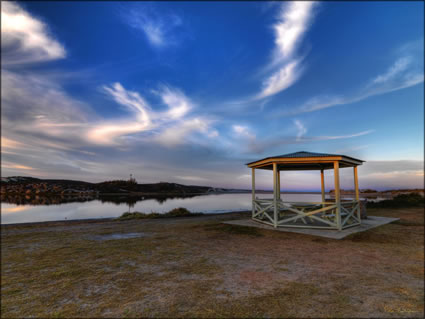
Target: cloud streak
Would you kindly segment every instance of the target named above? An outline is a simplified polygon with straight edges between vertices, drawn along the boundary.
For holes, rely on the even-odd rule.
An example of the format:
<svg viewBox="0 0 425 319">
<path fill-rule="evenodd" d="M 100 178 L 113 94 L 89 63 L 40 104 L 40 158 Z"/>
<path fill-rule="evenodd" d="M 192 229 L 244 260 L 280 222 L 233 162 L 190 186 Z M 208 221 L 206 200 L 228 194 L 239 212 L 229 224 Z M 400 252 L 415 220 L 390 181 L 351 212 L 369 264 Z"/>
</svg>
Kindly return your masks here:
<svg viewBox="0 0 425 319">
<path fill-rule="evenodd" d="M 167 86 L 162 86 L 160 91 L 155 91 L 156 94 L 159 95 L 163 103 L 167 105 L 169 109 L 166 113 L 160 115 L 168 118 L 177 119 L 181 118 L 187 114 L 191 110 L 194 108 L 193 102 L 188 99 L 181 90 L 171 88 Z"/>
<path fill-rule="evenodd" d="M 292 57 L 295 53 L 301 41 L 311 22 L 313 13 L 313 8 L 318 3 L 310 1 L 296 1 L 288 3 L 286 6 L 282 6 L 278 22 L 273 27 L 275 31 L 275 37 L 276 50 L 274 58 L 275 63 Z"/>
<path fill-rule="evenodd" d="M 252 139 L 249 144 L 247 148 L 248 153 L 255 154 L 261 154 L 269 150 L 279 146 L 288 145 L 303 144 L 307 143 L 324 141 L 344 139 L 349 139 L 354 138 L 373 133 L 375 130 L 369 130 L 363 131 L 356 133 L 344 135 L 326 136 L 302 136 L 300 133 L 306 132 L 306 129 L 298 128 L 298 132 L 297 136 L 275 137 L 271 138 L 259 139 Z"/>
<path fill-rule="evenodd" d="M 143 33 L 151 46 L 156 49 L 161 49 L 178 43 L 177 39 L 174 33 L 176 28 L 181 26 L 183 23 L 181 17 L 173 13 L 161 13 L 156 9 L 153 6 L 144 4 L 125 11 L 123 15 L 123 20 L 131 27 Z"/>
<path fill-rule="evenodd" d="M 307 133 L 307 129 L 304 125 L 300 120 L 295 119 L 294 122 L 295 125 L 297 129 L 297 139 L 298 141 L 301 140 L 302 136 L 303 136 Z"/>
<path fill-rule="evenodd" d="M 274 49 L 262 74 L 263 85 L 255 99 L 242 103 L 258 104 L 257 111 L 239 112 L 220 101 L 221 91 L 215 91 L 216 101 L 211 102 L 200 89 L 189 85 L 198 98 L 182 89 L 166 84 L 138 89 L 141 84 L 156 80 L 156 76 L 138 69 L 131 60 L 121 64 L 108 72 L 96 70 L 97 79 L 112 78 L 111 82 L 84 81 L 77 69 L 72 78 L 80 80 L 87 90 L 76 93 L 100 104 L 105 97 L 109 100 L 105 114 L 90 103 L 73 95 L 79 88 L 65 86 L 66 76 L 72 73 L 59 70 L 74 63 L 55 64 L 55 70 L 42 69 L 41 62 L 53 61 L 66 57 L 67 53 L 63 44 L 51 34 L 46 23 L 24 11 L 24 5 L 6 2 L 2 6 L 2 49 L 3 53 L 2 78 L 2 147 L 1 151 L 3 174 L 32 175 L 43 177 L 58 177 L 99 181 L 109 178 L 123 178 L 134 172 L 139 182 L 156 182 L 160 180 L 183 182 L 207 182 L 211 186 L 244 187 L 246 178 L 245 158 L 282 148 L 290 152 L 301 144 L 313 145 L 322 141 L 353 139 L 369 134 L 374 131 L 343 130 L 335 135 L 308 136 L 309 130 L 301 118 L 279 123 L 275 120 L 267 121 L 258 114 L 275 95 L 290 87 L 298 80 L 304 68 L 304 55 L 299 50 L 313 20 L 315 3 L 307 2 L 276 4 L 274 8 L 280 8 L 279 15 L 272 28 L 274 35 Z M 310 100 L 301 113 L 359 100 L 368 96 L 420 83 L 424 80 L 416 58 L 406 50 L 380 74 L 371 77 L 359 93 L 348 96 L 323 96 Z M 146 41 L 155 49 L 164 49 L 178 43 L 183 20 L 178 16 L 168 12 L 159 12 L 154 5 L 144 4 L 125 11 L 127 21 L 138 36 L 146 37 Z M 392 168 L 387 171 L 370 173 L 370 179 L 395 180 L 402 175 L 403 169 Z M 121 65 L 127 69 L 136 69 L 142 76 L 136 80 L 121 70 Z M 420 175 L 420 168 L 406 170 L 412 178 Z M 93 82 L 103 95 L 88 93 Z M 171 77 L 183 85 L 189 75 L 182 77 Z M 273 112 L 273 105 L 267 104 L 267 111 Z M 37 69 L 26 63 L 39 63 Z M 167 74 L 161 74 L 158 70 L 157 75 L 166 79 Z M 294 183 L 299 183 L 299 177 L 294 178 Z M 117 77 L 117 68 L 123 78 Z"/>
<path fill-rule="evenodd" d="M 63 58 L 67 55 L 64 46 L 61 44 L 49 33 L 47 25 L 39 19 L 32 16 L 19 5 L 13 2 L 2 2 L 1 11 L 1 33 L 2 39 L 1 43 L 2 57 L 2 66 L 39 62 L 43 62 Z"/>
<path fill-rule="evenodd" d="M 2 70 L 2 126 L 7 133 L 3 140 L 3 148 L 12 153 L 17 149 L 24 148 L 24 144 L 35 144 L 41 143 L 40 147 L 48 147 L 58 150 L 74 150 L 80 152 L 82 148 L 89 148 L 93 146 L 110 147 L 124 147 L 130 143 L 129 137 L 134 136 L 170 147 L 190 143 L 196 143 L 196 139 L 191 139 L 191 135 L 200 133 L 208 139 L 218 137 L 218 132 L 211 127 L 212 121 L 204 116 L 194 116 L 190 113 L 196 105 L 180 90 L 164 85 L 155 91 L 167 110 L 153 110 L 148 101 L 137 92 L 125 89 L 119 82 L 109 85 L 105 85 L 101 88 L 108 96 L 128 112 L 122 116 L 111 119 L 101 117 L 92 110 L 91 106 L 74 99 L 66 94 L 59 84 L 51 81 L 47 78 L 39 75 L 31 74 L 20 75 L 18 73 Z M 25 143 L 19 144 L 24 136 Z"/>
<path fill-rule="evenodd" d="M 347 105 L 361 101 L 373 96 L 380 95 L 410 87 L 424 82 L 423 63 L 423 51 L 418 53 L 416 49 L 409 52 L 403 52 L 404 55 L 396 59 L 390 67 L 384 72 L 372 78 L 356 93 L 351 95 L 333 95 L 317 96 L 310 99 L 299 107 L 281 112 L 278 116 L 291 116 L 304 113 L 312 112 L 337 106 Z"/>
<path fill-rule="evenodd" d="M 209 121 L 201 118 L 193 118 L 181 122 L 167 128 L 154 138 L 154 140 L 165 146 L 172 147 L 183 144 L 187 143 L 189 141 L 188 139 L 192 133 L 200 133 L 204 134 L 208 137 L 209 125 Z"/>
<path fill-rule="evenodd" d="M 276 94 L 290 87 L 298 80 L 301 75 L 303 70 L 302 65 L 302 59 L 297 52 L 300 44 L 311 23 L 313 16 L 313 10 L 317 3 L 308 1 L 296 1 L 292 2 L 284 3 L 281 7 L 277 23 L 273 25 L 275 36 L 275 47 L 272 60 L 268 68 L 278 68 L 273 73 L 263 80 L 262 89 L 255 99 L 262 99 Z"/>
</svg>

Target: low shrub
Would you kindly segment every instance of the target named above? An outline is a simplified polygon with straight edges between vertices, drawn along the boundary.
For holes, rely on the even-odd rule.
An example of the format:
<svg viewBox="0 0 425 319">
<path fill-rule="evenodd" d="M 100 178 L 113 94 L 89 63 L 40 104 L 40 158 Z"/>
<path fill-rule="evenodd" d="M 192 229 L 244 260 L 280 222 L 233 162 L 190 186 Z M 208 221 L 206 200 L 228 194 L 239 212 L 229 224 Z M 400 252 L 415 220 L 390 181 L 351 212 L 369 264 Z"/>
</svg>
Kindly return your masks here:
<svg viewBox="0 0 425 319">
<path fill-rule="evenodd" d="M 214 223 L 212 224 L 208 224 L 203 227 L 205 230 L 210 231 L 216 231 L 228 233 L 228 234 L 245 235 L 257 237 L 264 236 L 258 228 L 245 226 L 218 223 Z"/>
<path fill-rule="evenodd" d="M 398 195 L 392 199 L 390 200 L 385 200 L 377 202 L 367 202 L 367 208 L 392 208 L 415 207 L 419 207 L 424 206 L 424 197 L 418 193 L 410 193 L 408 194 L 402 194 Z"/>
<path fill-rule="evenodd" d="M 126 220 L 139 219 L 143 219 L 147 218 L 147 214 L 142 213 L 138 212 L 132 212 L 134 213 L 126 212 L 121 215 L 121 216 L 116 219 L 119 220 Z"/>
<path fill-rule="evenodd" d="M 181 207 L 170 210 L 168 213 L 164 214 L 170 217 L 176 217 L 189 216 L 193 214 L 188 210 L 185 208 Z"/>
<path fill-rule="evenodd" d="M 119 217 L 115 220 L 121 220 L 146 219 L 164 218 L 177 217 L 186 217 L 199 216 L 204 214 L 202 213 L 193 213 L 191 212 L 185 208 L 179 207 L 181 208 L 177 208 L 173 209 L 166 213 L 160 213 L 154 212 L 150 213 L 134 212 L 133 213 L 127 212 L 124 213 Z"/>
</svg>

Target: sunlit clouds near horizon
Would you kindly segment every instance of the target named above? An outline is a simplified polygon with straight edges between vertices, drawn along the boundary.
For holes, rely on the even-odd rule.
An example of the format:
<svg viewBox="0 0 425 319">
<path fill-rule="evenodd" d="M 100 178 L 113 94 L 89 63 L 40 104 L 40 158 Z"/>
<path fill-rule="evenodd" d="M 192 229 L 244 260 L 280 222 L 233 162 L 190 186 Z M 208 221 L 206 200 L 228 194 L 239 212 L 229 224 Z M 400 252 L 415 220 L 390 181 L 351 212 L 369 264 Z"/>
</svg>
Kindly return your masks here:
<svg viewBox="0 0 425 319">
<path fill-rule="evenodd" d="M 117 2 L 1 2 L 1 56 L 1 165 L 2 177 L 15 175 L 97 181 L 127 178 L 132 173 L 141 184 L 161 181 L 235 188 L 250 188 L 250 172 L 244 164 L 264 157 L 300 151 L 343 154 L 367 161 L 359 169 L 361 189 L 417 188 L 424 186 L 423 163 L 424 127 L 423 2 L 358 3 L 303 2 L 208 2 L 204 3 L 160 2 L 121 3 Z M 282 186 L 290 190 L 313 190 L 321 188 L 315 172 L 292 172 L 283 174 Z M 269 172 L 258 174 L 258 188 L 271 188 Z M 341 171 L 342 188 L 352 188 L 351 172 Z"/>
</svg>

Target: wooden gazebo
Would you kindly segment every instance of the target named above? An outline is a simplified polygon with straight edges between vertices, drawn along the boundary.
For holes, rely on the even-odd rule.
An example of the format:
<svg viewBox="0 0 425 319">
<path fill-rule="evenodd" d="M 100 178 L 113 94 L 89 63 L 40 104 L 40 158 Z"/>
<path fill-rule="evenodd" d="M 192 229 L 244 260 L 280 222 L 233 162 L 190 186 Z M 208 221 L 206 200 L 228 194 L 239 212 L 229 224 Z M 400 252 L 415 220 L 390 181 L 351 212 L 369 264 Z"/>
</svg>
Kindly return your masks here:
<svg viewBox="0 0 425 319">
<path fill-rule="evenodd" d="M 252 169 L 252 219 L 259 222 L 271 225 L 275 227 L 292 227 L 315 228 L 333 229 L 340 230 L 361 224 L 357 166 L 362 164 L 364 161 L 343 155 L 328 154 L 307 152 L 303 152 L 305 151 L 269 157 L 253 162 L 245 164 Z M 282 201 L 280 194 L 280 171 L 290 171 L 293 170 L 320 170 L 321 174 L 321 186 L 322 202 L 288 202 Z M 273 199 L 260 199 L 255 196 L 255 169 L 260 169 L 273 170 Z M 341 200 L 339 177 L 339 168 L 353 167 L 354 178 L 355 196 L 355 200 Z M 325 200 L 325 189 L 324 170 L 334 169 L 335 200 Z"/>
</svg>

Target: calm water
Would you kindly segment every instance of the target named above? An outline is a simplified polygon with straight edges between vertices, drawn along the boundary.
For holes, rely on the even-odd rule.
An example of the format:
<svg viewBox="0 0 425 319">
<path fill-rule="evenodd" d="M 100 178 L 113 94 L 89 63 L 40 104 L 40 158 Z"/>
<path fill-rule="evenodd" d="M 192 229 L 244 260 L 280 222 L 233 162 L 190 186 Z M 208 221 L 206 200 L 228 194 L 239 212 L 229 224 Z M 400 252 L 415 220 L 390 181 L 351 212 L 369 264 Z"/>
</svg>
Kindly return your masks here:
<svg viewBox="0 0 425 319">
<path fill-rule="evenodd" d="M 153 199 L 142 199 L 129 203 L 124 200 L 121 202 L 104 202 L 97 200 L 49 205 L 19 205 L 7 203 L 1 203 L 1 224 L 33 222 L 80 219 L 114 217 L 118 217 L 124 212 L 131 211 L 148 212 L 167 212 L 172 209 L 178 207 L 184 207 L 192 212 L 215 213 L 221 213 L 233 211 L 242 211 L 251 209 L 251 194 L 220 194 L 216 195 L 204 195 L 187 198 Z M 317 201 L 321 201 L 321 194 L 282 194 L 282 199 L 286 201 L 297 201 L 302 202 Z M 273 194 L 260 194 L 259 198 L 271 198 Z"/>
</svg>

